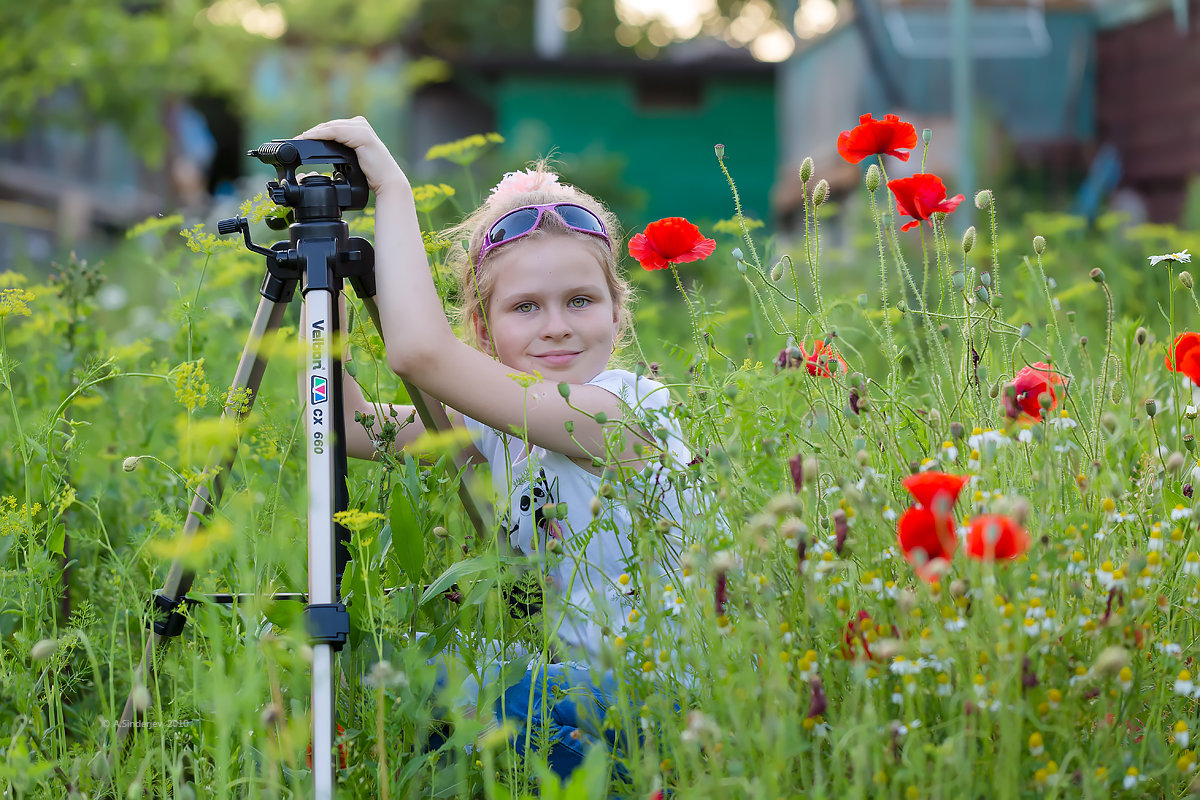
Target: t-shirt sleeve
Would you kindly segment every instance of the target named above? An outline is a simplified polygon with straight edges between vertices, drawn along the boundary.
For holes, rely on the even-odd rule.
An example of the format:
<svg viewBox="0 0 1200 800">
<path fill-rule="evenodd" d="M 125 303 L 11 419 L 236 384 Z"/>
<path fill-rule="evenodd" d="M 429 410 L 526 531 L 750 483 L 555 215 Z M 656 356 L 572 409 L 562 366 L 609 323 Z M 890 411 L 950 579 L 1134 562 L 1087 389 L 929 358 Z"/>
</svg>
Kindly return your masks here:
<svg viewBox="0 0 1200 800">
<path fill-rule="evenodd" d="M 495 464 L 506 456 L 506 447 L 500 435 L 492 428 L 466 415 L 461 415 L 463 424 L 470 434 L 472 442 L 489 464 Z"/>
<path fill-rule="evenodd" d="M 661 442 L 680 465 L 687 464 L 691 458 L 690 451 L 684 442 L 677 422 L 668 413 L 671 400 L 670 392 L 666 386 L 644 376 L 638 376 L 626 370 L 614 369 L 602 372 L 587 383 L 605 389 L 620 398 L 629 408 L 633 415 L 645 425 L 647 430 L 659 437 Z"/>
</svg>

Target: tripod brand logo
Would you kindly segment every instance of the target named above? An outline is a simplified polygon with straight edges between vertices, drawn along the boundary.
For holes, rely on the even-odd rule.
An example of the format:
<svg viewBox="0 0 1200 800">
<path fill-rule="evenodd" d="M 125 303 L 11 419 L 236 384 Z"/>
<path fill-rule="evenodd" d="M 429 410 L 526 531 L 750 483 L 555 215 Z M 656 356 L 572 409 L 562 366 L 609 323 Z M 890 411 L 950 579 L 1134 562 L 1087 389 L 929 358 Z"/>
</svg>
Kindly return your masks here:
<svg viewBox="0 0 1200 800">
<path fill-rule="evenodd" d="M 328 391 L 328 382 L 326 378 L 318 376 L 313 376 L 311 380 L 311 403 L 314 405 L 326 402 Z"/>
</svg>

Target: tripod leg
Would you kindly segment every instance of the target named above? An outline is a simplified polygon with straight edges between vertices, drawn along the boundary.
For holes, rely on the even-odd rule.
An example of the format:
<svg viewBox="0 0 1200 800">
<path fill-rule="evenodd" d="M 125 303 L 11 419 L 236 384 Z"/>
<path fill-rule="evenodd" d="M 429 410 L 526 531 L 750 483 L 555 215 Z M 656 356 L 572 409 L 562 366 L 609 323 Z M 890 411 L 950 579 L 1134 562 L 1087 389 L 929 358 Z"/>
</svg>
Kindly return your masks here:
<svg viewBox="0 0 1200 800">
<path fill-rule="evenodd" d="M 258 392 L 266 365 L 260 349 L 263 337 L 279 329 L 287 303 L 271 301 L 264 297 L 260 301 L 228 395 L 223 418 L 241 420 L 248 415 Z M 158 646 L 178 634 L 182 628 L 182 616 L 176 611 L 193 584 L 194 574 L 177 559 L 171 566 L 164 586 L 155 599 L 157 607 L 168 615 L 166 620 L 155 623 L 144 648 L 141 660 L 134 673 L 133 687 L 144 685 L 153 679 L 154 656 Z M 236 450 L 215 449 L 210 453 L 205 472 L 215 471 L 211 494 L 207 487 L 201 486 L 196 490 L 181 532 L 182 537 L 189 539 L 204 529 L 206 516 L 220 503 L 225 478 L 234 461 Z M 134 695 L 131 689 L 115 732 L 114 742 L 109 754 L 110 764 L 115 763 L 120 751 L 140 712 L 134 703 Z"/>
<path fill-rule="evenodd" d="M 308 479 L 308 573 L 309 589 L 308 624 L 313 650 L 311 707 L 314 796 L 320 800 L 332 798 L 335 785 L 333 753 L 335 732 L 334 657 L 349 632 L 349 621 L 344 606 L 339 603 L 335 572 L 337 534 L 332 518 L 336 510 L 339 484 L 345 486 L 345 448 L 334 448 L 342 412 L 340 395 L 336 391 L 335 368 L 341 371 L 332 351 L 332 334 L 339 330 L 335 309 L 336 291 L 310 288 L 303 294 L 307 321 L 305 334 L 309 348 L 309 402 L 306 415 Z"/>
<path fill-rule="evenodd" d="M 431 431 L 442 431 L 449 430 L 451 426 L 443 405 L 406 379 L 402 382 L 426 430 Z M 479 543 L 486 540 L 486 527 L 480 506 L 471 492 L 467 481 L 460 481 L 458 491 L 461 503 L 476 532 Z M 361 298 L 365 308 L 380 335 L 384 335 L 375 298 L 371 296 Z M 454 463 L 468 477 L 474 473 L 463 450 L 455 452 Z"/>
</svg>

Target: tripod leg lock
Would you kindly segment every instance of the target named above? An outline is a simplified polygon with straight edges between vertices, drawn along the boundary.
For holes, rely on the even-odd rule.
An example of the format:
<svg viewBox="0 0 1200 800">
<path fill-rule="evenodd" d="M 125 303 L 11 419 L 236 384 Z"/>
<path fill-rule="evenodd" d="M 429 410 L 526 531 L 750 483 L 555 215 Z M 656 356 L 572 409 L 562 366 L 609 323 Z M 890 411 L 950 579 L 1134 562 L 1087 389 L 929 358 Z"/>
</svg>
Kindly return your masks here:
<svg viewBox="0 0 1200 800">
<path fill-rule="evenodd" d="M 163 637 L 176 637 L 182 632 L 185 622 L 185 617 L 177 609 L 185 602 L 183 597 L 172 600 L 156 593 L 153 597 L 153 612 L 151 626 L 156 634 Z"/>
<path fill-rule="evenodd" d="M 340 651 L 346 642 L 350 629 L 350 619 L 346 606 L 341 602 L 331 604 L 310 604 L 304 609 L 306 626 L 312 644 L 327 644 L 332 646 L 335 651 Z"/>
</svg>

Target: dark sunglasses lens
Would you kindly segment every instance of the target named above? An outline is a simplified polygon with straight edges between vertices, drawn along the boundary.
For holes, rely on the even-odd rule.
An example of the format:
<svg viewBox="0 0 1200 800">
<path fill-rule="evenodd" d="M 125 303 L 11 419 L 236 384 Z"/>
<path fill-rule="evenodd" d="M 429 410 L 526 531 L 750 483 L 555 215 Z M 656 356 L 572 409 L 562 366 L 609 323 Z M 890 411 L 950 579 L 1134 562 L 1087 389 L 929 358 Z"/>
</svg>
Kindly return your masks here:
<svg viewBox="0 0 1200 800">
<path fill-rule="evenodd" d="M 493 244 L 497 244 L 526 233 L 533 229 L 538 219 L 539 212 L 535 209 L 520 209 L 507 214 L 495 223 L 489 232 L 488 239 Z"/>
<path fill-rule="evenodd" d="M 591 212 L 581 207 L 572 205 L 558 205 L 554 209 L 565 222 L 572 227 L 597 233 L 603 233 L 603 228 L 598 218 Z"/>
</svg>

